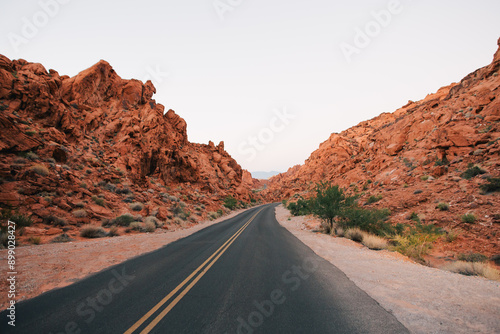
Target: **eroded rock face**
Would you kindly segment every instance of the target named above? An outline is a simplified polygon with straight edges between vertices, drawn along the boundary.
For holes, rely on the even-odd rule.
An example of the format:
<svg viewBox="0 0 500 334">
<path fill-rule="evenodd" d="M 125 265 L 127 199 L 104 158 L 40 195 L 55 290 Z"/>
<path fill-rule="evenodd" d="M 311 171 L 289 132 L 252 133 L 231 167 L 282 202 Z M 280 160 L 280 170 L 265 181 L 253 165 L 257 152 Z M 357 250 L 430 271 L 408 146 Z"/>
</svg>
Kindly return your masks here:
<svg viewBox="0 0 500 334">
<path fill-rule="evenodd" d="M 66 219 L 68 223 L 91 222 L 95 219 L 110 218 L 130 211 L 128 201 L 144 202 L 143 215 L 159 212 L 163 219 L 174 218 L 168 211 L 178 201 L 183 200 L 194 214 L 196 208 L 203 207 L 198 214 L 189 216 L 195 221 L 206 216 L 206 211 L 219 209 L 223 198 L 230 195 L 247 202 L 253 197 L 250 182 L 243 181 L 244 173 L 240 166 L 225 150 L 222 141 L 218 146 L 189 143 L 186 122 L 172 110 L 167 111 L 151 97 L 157 91 L 151 81 L 122 80 L 109 64 L 103 60 L 73 77 L 61 76 L 54 70 L 47 71 L 42 65 L 21 60 L 12 61 L 0 54 L 0 173 L 2 178 L 0 204 L 4 206 L 10 205 L 34 216 L 40 222 L 52 215 Z M 77 218 L 71 212 L 84 206 L 87 213 L 86 217 Z M 102 202 L 94 197 L 102 198 L 105 205 L 94 205 Z"/>
<path fill-rule="evenodd" d="M 382 194 L 384 198 L 373 206 L 390 208 L 393 213 L 391 219 L 395 222 L 404 222 L 409 213 L 414 211 L 425 217 L 425 221 L 442 227 L 463 229 L 468 232 L 464 234 L 465 242 L 446 245 L 445 249 L 456 247 L 483 252 L 489 255 L 500 254 L 500 229 L 498 222 L 500 202 L 498 193 L 485 195 L 480 194 L 479 186 L 486 182 L 485 177 L 500 177 L 500 47 L 491 64 L 468 75 L 461 82 L 444 87 L 419 102 L 411 102 L 392 113 L 386 113 L 339 133 L 334 133 L 313 152 L 304 165 L 291 167 L 287 172 L 271 178 L 268 187 L 264 192 L 270 200 L 288 199 L 297 194 L 306 195 L 319 181 L 330 181 L 354 192 L 364 192 L 361 202 L 371 195 Z M 467 180 L 459 176 L 467 169 L 469 164 L 476 164 L 486 171 L 486 175 Z M 461 223 L 460 216 L 470 211 L 480 218 L 475 224 L 468 225 Z M 441 212 L 435 209 L 437 201 L 450 203 L 450 212 Z"/>
</svg>

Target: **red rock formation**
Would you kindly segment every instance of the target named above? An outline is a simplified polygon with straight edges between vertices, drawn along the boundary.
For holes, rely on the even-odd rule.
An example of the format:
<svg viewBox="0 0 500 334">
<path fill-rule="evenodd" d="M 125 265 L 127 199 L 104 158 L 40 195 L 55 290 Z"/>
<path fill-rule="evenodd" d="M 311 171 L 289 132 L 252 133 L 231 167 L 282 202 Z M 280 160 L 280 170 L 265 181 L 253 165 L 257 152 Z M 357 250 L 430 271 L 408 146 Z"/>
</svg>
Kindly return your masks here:
<svg viewBox="0 0 500 334">
<path fill-rule="evenodd" d="M 170 210 L 181 198 L 192 213 L 190 220 L 195 221 L 205 216 L 205 211 L 219 209 L 223 198 L 230 195 L 247 202 L 257 196 L 251 193 L 251 183 L 244 180 L 245 175 L 239 164 L 225 151 L 223 141 L 216 147 L 211 141 L 208 145 L 189 143 L 185 121 L 171 109 L 164 113 L 164 106 L 151 99 L 156 90 L 152 83 L 121 79 L 109 64 L 103 60 L 73 77 L 61 76 L 54 70 L 47 71 L 42 65 L 21 60 L 11 61 L 0 54 L 0 205 L 11 206 L 27 214 L 32 214 L 37 222 L 47 221 L 49 216 L 64 218 L 70 224 L 93 222 L 130 211 L 125 197 L 133 192 L 134 200 L 145 204 L 142 215 L 160 214 L 163 220 L 174 218 Z M 88 216 L 77 218 L 70 212 L 83 205 Z M 48 169 L 48 173 L 35 172 L 33 167 L 37 164 Z M 96 205 L 96 197 L 104 199 L 105 205 Z"/>
<path fill-rule="evenodd" d="M 383 194 L 383 199 L 374 206 L 391 208 L 393 222 L 403 222 L 412 211 L 421 214 L 425 221 L 444 227 L 461 229 L 465 231 L 461 238 L 465 242 L 445 245 L 445 249 L 471 250 L 483 252 L 489 255 L 500 254 L 500 201 L 497 194 L 481 194 L 479 186 L 485 183 L 487 177 L 500 177 L 500 75 L 500 47 L 491 64 L 468 75 L 459 83 L 444 87 L 419 102 L 411 102 L 392 113 L 386 113 L 339 133 L 334 133 L 313 152 L 304 165 L 291 167 L 287 172 L 271 178 L 268 188 L 264 193 L 271 200 L 288 199 L 296 194 L 306 195 L 318 181 L 330 181 L 353 191 L 363 192 L 362 202 L 370 195 Z M 471 164 L 478 164 L 488 174 L 468 180 L 459 176 Z M 479 218 L 475 224 L 463 224 L 459 217 L 470 210 Z M 435 209 L 437 201 L 450 203 L 450 211 L 442 212 Z"/>
</svg>

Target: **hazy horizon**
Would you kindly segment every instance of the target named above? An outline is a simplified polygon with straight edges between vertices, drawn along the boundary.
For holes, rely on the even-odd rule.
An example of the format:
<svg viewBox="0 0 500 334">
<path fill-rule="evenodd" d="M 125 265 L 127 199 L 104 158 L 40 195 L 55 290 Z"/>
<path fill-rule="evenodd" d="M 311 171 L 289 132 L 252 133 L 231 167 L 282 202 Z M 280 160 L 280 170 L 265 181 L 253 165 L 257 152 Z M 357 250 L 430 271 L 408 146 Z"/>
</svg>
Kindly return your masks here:
<svg viewBox="0 0 500 334">
<path fill-rule="evenodd" d="M 104 58 L 123 79 L 152 80 L 157 89 L 155 100 L 187 120 L 189 141 L 201 143 L 224 141 L 226 150 L 248 171 L 283 171 L 304 161 L 332 132 L 339 132 L 384 112 L 392 112 L 412 100 L 416 101 L 490 63 L 500 35 L 500 2 L 486 0 L 474 2 L 464 1 L 361 1 L 350 3 L 315 0 L 309 2 L 198 0 L 181 2 L 148 0 L 140 3 L 129 1 L 113 2 L 55 0 L 3 1 L 0 24 L 3 34 L 0 44 L 0 53 L 12 59 L 22 58 L 56 70 L 62 75 L 73 76 Z"/>
</svg>

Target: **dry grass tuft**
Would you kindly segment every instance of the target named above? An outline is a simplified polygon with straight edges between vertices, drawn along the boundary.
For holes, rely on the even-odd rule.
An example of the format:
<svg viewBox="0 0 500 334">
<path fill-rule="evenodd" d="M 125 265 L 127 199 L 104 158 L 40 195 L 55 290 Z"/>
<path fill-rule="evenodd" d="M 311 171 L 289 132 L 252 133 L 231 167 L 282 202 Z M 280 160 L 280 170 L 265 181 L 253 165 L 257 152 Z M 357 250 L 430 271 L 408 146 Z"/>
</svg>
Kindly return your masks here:
<svg viewBox="0 0 500 334">
<path fill-rule="evenodd" d="M 485 263 L 477 262 L 456 261 L 443 268 L 446 270 L 464 275 L 471 276 L 481 276 L 491 280 L 500 280 L 500 272 L 489 265 Z"/>
<path fill-rule="evenodd" d="M 366 233 L 363 237 L 362 244 L 364 245 L 370 249 L 375 250 L 381 250 L 386 249 L 388 248 L 388 244 L 387 240 L 381 237 L 376 236 L 376 235 Z"/>
<path fill-rule="evenodd" d="M 345 237 L 352 240 L 356 242 L 362 242 L 365 232 L 364 232 L 358 228 L 352 228 L 345 231 Z"/>
</svg>

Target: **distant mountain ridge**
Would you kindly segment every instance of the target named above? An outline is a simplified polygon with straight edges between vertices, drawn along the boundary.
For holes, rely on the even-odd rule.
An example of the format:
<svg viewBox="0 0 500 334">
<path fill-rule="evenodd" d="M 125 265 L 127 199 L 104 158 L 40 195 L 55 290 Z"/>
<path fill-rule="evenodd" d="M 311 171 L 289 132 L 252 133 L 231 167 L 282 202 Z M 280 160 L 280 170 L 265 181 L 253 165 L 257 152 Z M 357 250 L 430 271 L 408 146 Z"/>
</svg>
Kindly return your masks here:
<svg viewBox="0 0 500 334">
<path fill-rule="evenodd" d="M 281 173 L 282 172 L 275 171 L 271 171 L 267 172 L 263 171 L 258 171 L 254 172 L 251 172 L 253 178 L 258 179 L 268 179 L 272 177 Z"/>
</svg>

